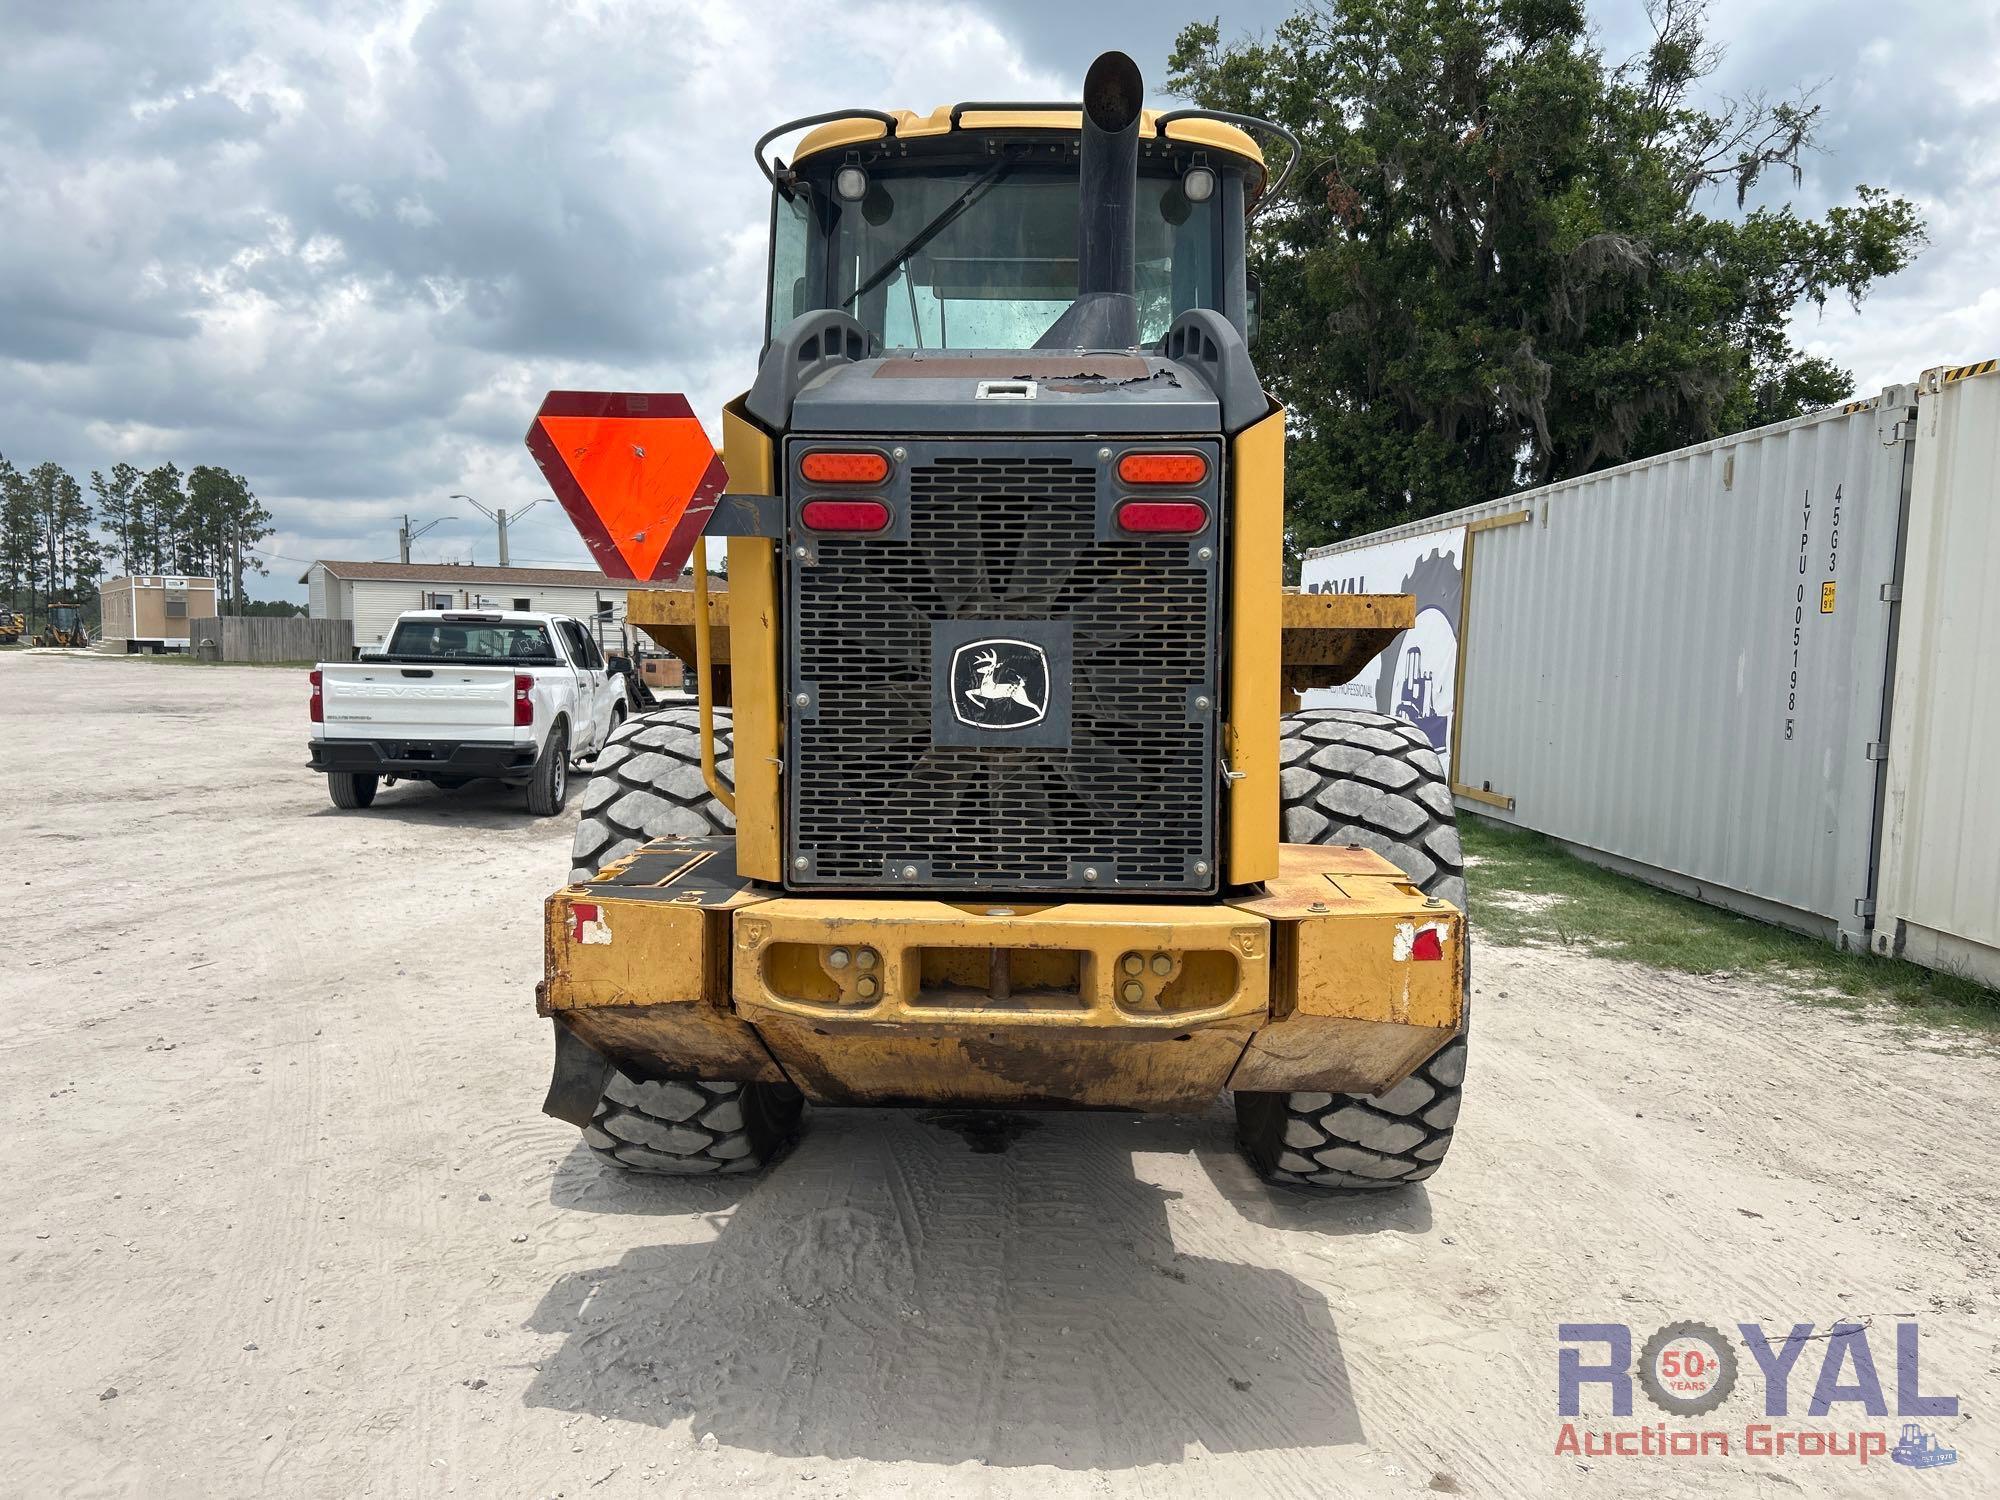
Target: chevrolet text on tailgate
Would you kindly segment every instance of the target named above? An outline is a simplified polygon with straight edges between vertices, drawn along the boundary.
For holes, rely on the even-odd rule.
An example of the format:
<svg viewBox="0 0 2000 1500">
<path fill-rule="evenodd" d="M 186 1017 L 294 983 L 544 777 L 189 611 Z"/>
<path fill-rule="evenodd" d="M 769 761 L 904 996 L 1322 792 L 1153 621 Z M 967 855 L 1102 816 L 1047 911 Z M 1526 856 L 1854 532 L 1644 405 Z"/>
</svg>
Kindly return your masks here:
<svg viewBox="0 0 2000 1500">
<path fill-rule="evenodd" d="M 353 663 L 322 663 L 310 673 L 311 768 L 326 775 L 331 799 L 338 808 L 368 808 L 380 784 L 419 779 L 450 790 L 482 777 L 526 786 L 529 811 L 550 816 L 563 805 L 571 760 L 594 755 L 631 711 L 623 678 L 610 670 L 591 632 L 578 620 L 546 613 L 415 611 L 400 615 L 385 647 Z"/>
</svg>

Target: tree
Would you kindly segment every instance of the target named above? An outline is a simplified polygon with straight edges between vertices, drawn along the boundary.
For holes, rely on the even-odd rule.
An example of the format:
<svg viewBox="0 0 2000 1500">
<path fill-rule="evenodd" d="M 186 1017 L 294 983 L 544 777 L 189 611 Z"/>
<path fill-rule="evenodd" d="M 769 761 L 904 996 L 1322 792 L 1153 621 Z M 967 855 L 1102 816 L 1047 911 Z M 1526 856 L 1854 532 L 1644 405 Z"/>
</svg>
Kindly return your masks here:
<svg viewBox="0 0 2000 1500">
<path fill-rule="evenodd" d="M 143 560 L 145 571 L 154 575 L 173 569 L 186 498 L 182 489 L 182 476 L 176 466 L 167 461 L 146 472 L 140 482 L 135 501 L 135 562 Z"/>
<path fill-rule="evenodd" d="M 186 519 L 183 529 L 188 560 L 184 570 L 201 572 L 219 579 L 218 596 L 225 613 L 241 613 L 245 570 L 267 573 L 267 566 L 248 550 L 272 533 L 271 514 L 256 498 L 245 478 L 218 467 L 198 465 L 188 473 Z"/>
<path fill-rule="evenodd" d="M 1874 281 L 1907 265 L 1924 240 L 1911 204 L 1869 186 L 1816 221 L 1783 204 L 1744 207 L 1773 177 L 1797 183 L 1821 116 L 1808 90 L 1778 103 L 1759 96 L 1702 106 L 1694 96 L 1718 63 L 1698 0 L 1651 0 L 1654 42 L 1639 58 L 1611 66 L 1591 43 L 1581 0 L 1313 0 L 1266 41 L 1224 45 L 1215 23 L 1185 27 L 1174 50 L 1170 86 L 1205 106 L 1263 115 L 1294 128 L 1305 147 L 1299 172 L 1261 217 L 1251 256 L 1262 287 L 1259 367 L 1293 415 L 1287 532 L 1294 549 L 1443 511 L 1800 413 L 1851 394 L 1851 376 L 1791 345 L 1785 322 L 1794 309 L 1842 294 L 1857 305 Z"/>
<path fill-rule="evenodd" d="M 129 576 L 134 570 L 134 559 L 138 541 L 138 489 L 141 479 L 140 471 L 129 463 L 121 461 L 113 466 L 109 480 L 99 471 L 92 471 L 90 485 L 96 497 L 99 522 L 109 532 L 122 571 Z"/>
<path fill-rule="evenodd" d="M 0 456 L 0 581 L 4 581 L 4 596 L 0 596 L 0 608 L 22 609 L 32 616 L 36 613 L 38 590 L 38 564 L 41 553 L 33 494 L 24 476 L 4 458 Z"/>
<path fill-rule="evenodd" d="M 93 533 L 93 515 L 75 478 L 52 461 L 37 465 L 27 476 L 39 552 L 38 563 L 43 593 L 51 600 L 63 598 L 87 608 L 95 603 L 97 582 L 102 568 L 98 543 Z"/>
</svg>

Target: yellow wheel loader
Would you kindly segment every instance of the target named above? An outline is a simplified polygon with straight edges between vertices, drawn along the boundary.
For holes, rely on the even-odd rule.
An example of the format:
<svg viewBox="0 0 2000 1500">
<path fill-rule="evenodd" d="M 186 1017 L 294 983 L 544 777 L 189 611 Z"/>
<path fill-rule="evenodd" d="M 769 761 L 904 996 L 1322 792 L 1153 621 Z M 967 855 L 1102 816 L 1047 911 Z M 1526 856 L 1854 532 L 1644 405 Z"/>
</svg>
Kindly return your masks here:
<svg viewBox="0 0 2000 1500">
<path fill-rule="evenodd" d="M 0 608 L 0 645 L 17 645 L 27 630 L 26 617 L 20 612 Z"/>
<path fill-rule="evenodd" d="M 684 464 L 699 525 L 660 511 L 646 442 L 606 440 L 606 421 L 693 422 L 681 398 L 552 393 L 529 443 L 600 556 L 681 570 L 669 531 L 694 551 L 693 590 L 632 592 L 630 621 L 697 668 L 698 701 L 633 718 L 598 758 L 581 810 L 571 884 L 549 899 L 539 1011 L 554 1021 L 555 1073 L 545 1106 L 618 1168 L 679 1175 L 755 1170 L 781 1149 L 809 1104 L 1204 1111 L 1231 1093 L 1243 1148 L 1268 1178 L 1305 1187 L 1379 1190 L 1428 1178 L 1450 1145 L 1464 1075 L 1467 965 L 1463 867 L 1450 784 L 1421 730 L 1371 711 L 1297 708 L 1300 691 L 1347 682 L 1414 621 L 1408 596 L 1301 595 L 1282 588 L 1285 413 L 1261 388 L 1247 345 L 1246 219 L 1275 191 L 1261 142 L 1299 149 L 1281 126 L 1203 110 L 1147 111 L 1131 59 L 1109 52 L 1090 67 L 1080 104 L 963 103 L 923 115 L 855 109 L 780 125 L 757 146 L 772 191 L 768 331 L 753 383 L 724 413 L 722 462 Z M 727 539 L 727 587 L 711 587 L 703 534 Z M 789 164 L 765 157 L 770 141 L 808 127 Z"/>
</svg>

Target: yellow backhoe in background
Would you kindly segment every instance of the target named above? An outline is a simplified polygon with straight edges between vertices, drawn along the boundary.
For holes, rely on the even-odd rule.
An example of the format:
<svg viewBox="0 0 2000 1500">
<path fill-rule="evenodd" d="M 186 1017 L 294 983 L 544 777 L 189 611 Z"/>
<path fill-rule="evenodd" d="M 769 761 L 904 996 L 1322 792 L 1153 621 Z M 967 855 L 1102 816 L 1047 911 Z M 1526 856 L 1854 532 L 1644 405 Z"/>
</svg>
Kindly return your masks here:
<svg viewBox="0 0 2000 1500">
<path fill-rule="evenodd" d="M 697 668 L 699 703 L 633 718 L 596 761 L 575 844 L 573 882 L 549 900 L 540 1011 L 555 1022 L 556 1072 L 545 1106 L 620 1168 L 686 1174 L 753 1169 L 781 1149 L 808 1103 L 1203 1110 L 1227 1090 L 1249 1158 L 1273 1180 L 1337 1190 L 1393 1187 L 1434 1173 L 1452 1140 L 1466 1058 L 1464 874 L 1450 785 L 1420 729 L 1374 712 L 1299 708 L 1299 693 L 1348 681 L 1414 619 L 1407 596 L 1300 595 L 1283 590 L 1285 416 L 1252 368 L 1245 222 L 1276 188 L 1260 142 L 1299 148 L 1281 126 L 1205 110 L 1145 111 L 1137 66 L 1113 52 L 1091 66 L 1080 104 L 963 103 L 923 115 L 856 109 L 786 123 L 757 147 L 773 192 L 768 324 L 753 384 L 723 412 L 724 455 L 672 448 L 695 423 L 682 397 L 552 392 L 528 442 L 598 557 L 641 577 L 673 577 L 693 552 L 694 590 L 630 594 L 630 621 Z M 709 590 L 704 534 L 728 538 L 727 590 Z M 804 129 L 791 164 L 765 158 L 771 140 Z M 684 514 L 661 508 L 670 479 L 695 497 Z"/>
<path fill-rule="evenodd" d="M 89 637 L 80 606 L 71 603 L 57 602 L 48 605 L 43 629 L 34 637 L 34 644 L 46 647 L 81 647 L 89 645 Z"/>
</svg>

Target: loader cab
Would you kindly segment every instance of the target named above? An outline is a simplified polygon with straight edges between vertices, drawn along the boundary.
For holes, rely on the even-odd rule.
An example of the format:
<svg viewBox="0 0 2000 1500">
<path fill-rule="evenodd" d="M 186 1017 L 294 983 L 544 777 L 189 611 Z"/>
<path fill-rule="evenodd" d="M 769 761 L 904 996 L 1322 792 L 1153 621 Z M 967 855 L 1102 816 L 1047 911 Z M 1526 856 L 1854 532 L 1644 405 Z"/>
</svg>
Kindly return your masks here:
<svg viewBox="0 0 2000 1500">
<path fill-rule="evenodd" d="M 931 115 L 835 120 L 803 137 L 794 166 L 774 170 L 765 344 L 798 316 L 824 308 L 846 312 L 891 350 L 1024 349 L 1034 346 L 1079 295 L 1079 129 L 1077 113 L 1016 107 L 1002 113 L 960 104 Z M 1134 229 L 1139 345 L 1156 346 L 1177 316 L 1197 307 L 1219 311 L 1247 338 L 1251 319 L 1245 264 L 1246 210 L 1265 186 L 1264 159 L 1247 132 L 1209 119 L 1168 122 L 1147 111 L 1141 124 Z"/>
</svg>

